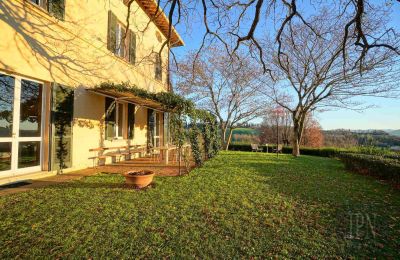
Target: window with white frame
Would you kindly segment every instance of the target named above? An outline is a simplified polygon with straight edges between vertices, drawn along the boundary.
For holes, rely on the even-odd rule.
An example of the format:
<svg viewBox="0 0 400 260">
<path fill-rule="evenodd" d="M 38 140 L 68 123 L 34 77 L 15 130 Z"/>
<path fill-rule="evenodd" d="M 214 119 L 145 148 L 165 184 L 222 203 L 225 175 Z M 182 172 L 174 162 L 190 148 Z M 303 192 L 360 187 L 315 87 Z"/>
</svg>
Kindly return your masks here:
<svg viewBox="0 0 400 260">
<path fill-rule="evenodd" d="M 30 0 L 30 2 L 35 4 L 41 7 L 47 11 L 52 15 L 57 18 L 61 20 L 64 20 L 65 12 L 65 0 Z"/>
<path fill-rule="evenodd" d="M 124 59 L 134 65 L 136 61 L 136 34 L 132 30 L 128 30 L 124 24 L 118 20 L 117 16 L 109 9 L 108 25 L 107 44 L 107 49 L 114 53 L 116 55 Z"/>
<path fill-rule="evenodd" d="M 125 37 L 126 29 L 121 23 L 117 23 L 116 30 L 116 52 L 114 53 L 123 58 L 125 57 L 125 47 L 126 49 L 125 41 Z"/>
</svg>

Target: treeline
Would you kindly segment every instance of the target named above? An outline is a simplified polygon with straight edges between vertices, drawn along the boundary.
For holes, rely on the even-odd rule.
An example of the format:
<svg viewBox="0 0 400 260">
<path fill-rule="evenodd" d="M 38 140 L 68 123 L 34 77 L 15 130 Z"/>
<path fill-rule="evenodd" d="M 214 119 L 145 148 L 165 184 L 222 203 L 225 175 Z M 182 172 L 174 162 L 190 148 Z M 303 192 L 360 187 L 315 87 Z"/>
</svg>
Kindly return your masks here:
<svg viewBox="0 0 400 260">
<path fill-rule="evenodd" d="M 339 129 L 337 130 L 327 130 L 323 131 L 324 139 L 324 146 L 336 147 L 340 147 L 345 148 L 356 146 L 370 146 L 385 147 L 400 146 L 400 137 L 392 135 L 384 131 L 380 130 L 359 131 Z"/>
</svg>

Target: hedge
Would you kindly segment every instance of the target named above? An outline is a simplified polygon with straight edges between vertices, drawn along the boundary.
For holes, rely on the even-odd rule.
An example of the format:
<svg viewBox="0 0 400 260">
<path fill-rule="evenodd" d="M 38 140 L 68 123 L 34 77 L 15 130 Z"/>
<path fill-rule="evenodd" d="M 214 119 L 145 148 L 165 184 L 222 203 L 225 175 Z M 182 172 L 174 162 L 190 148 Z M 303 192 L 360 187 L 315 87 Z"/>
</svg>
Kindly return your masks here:
<svg viewBox="0 0 400 260">
<path fill-rule="evenodd" d="M 326 157 L 332 157 L 341 152 L 341 150 L 336 148 L 300 148 L 300 153 L 304 155 L 310 155 Z M 238 151 L 252 151 L 251 146 L 252 145 L 246 144 L 232 144 L 229 146 L 229 150 Z M 282 148 L 282 153 L 289 154 L 293 153 L 292 152 L 292 147 L 286 147 L 286 146 Z M 272 146 L 268 146 L 268 152 L 271 153 L 274 151 L 272 150 L 276 148 L 276 144 Z M 258 147 L 263 149 L 263 152 L 267 152 L 267 147 L 265 146 L 260 146 Z"/>
<path fill-rule="evenodd" d="M 338 155 L 338 156 L 345 165 L 347 169 L 362 174 L 364 174 L 376 177 L 380 179 L 389 181 L 395 184 L 400 184 L 400 161 L 395 159 L 391 159 L 385 158 L 381 156 L 360 154 L 350 153 L 342 153 Z"/>
<path fill-rule="evenodd" d="M 349 149 L 330 147 L 316 148 L 300 147 L 300 154 L 305 155 L 309 155 L 325 157 L 335 157 L 343 153 L 366 154 L 370 155 L 374 155 L 389 159 L 400 160 L 400 155 L 395 154 L 381 153 L 374 154 L 368 153 L 364 153 L 364 151 L 356 149 L 357 148 Z M 250 144 L 230 144 L 229 150 L 238 151 L 252 151 Z M 292 154 L 292 147 L 288 146 L 284 146 L 282 149 L 282 153 L 287 154 Z M 276 146 L 277 145 L 268 145 L 268 153 L 272 153 Z M 267 152 L 267 147 L 264 145 L 258 147 L 262 148 L 263 152 Z"/>
</svg>

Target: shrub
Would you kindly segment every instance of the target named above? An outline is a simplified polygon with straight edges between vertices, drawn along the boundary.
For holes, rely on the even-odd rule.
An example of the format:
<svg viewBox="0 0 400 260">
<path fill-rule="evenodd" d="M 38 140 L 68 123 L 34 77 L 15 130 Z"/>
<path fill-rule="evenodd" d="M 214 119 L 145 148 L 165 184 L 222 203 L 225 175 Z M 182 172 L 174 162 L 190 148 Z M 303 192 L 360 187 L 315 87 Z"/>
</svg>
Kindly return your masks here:
<svg viewBox="0 0 400 260">
<path fill-rule="evenodd" d="M 201 145 L 199 141 L 200 133 L 200 132 L 195 121 L 193 124 L 192 122 L 192 126 L 189 131 L 189 139 L 191 146 L 193 157 L 195 161 L 196 166 L 201 166 L 203 163 L 203 158 L 201 149 Z"/>
<path fill-rule="evenodd" d="M 326 157 L 332 157 L 341 152 L 341 150 L 336 148 L 331 148 L 327 147 L 329 148 L 302 148 L 300 149 L 300 153 L 304 155 L 310 155 Z M 252 151 L 251 146 L 250 144 L 232 144 L 229 146 L 229 150 L 238 151 Z M 286 147 L 286 146 L 282 148 L 282 153 L 287 154 L 291 154 L 292 152 L 292 147 Z M 276 148 L 276 145 L 269 145 L 268 148 L 268 152 L 271 153 L 274 151 L 272 150 Z M 267 147 L 265 146 L 261 146 L 259 147 L 263 149 L 263 152 L 267 152 Z"/>
<path fill-rule="evenodd" d="M 389 159 L 381 156 L 373 155 L 360 154 L 350 153 L 342 153 L 338 156 L 343 162 L 347 169 L 358 173 L 363 174 L 374 176 L 380 179 L 385 180 L 392 182 L 396 184 L 400 184 L 400 161 L 395 159 Z"/>
</svg>

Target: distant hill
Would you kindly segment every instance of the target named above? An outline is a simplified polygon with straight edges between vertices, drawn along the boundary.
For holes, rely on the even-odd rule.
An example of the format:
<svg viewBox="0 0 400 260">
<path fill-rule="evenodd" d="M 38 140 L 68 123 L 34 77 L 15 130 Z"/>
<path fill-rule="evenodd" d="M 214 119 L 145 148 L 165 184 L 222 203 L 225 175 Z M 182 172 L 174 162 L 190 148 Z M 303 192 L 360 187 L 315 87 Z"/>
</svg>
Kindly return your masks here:
<svg viewBox="0 0 400 260">
<path fill-rule="evenodd" d="M 370 145 L 382 147 L 400 146 L 400 130 L 393 131 L 385 130 L 372 130 L 374 129 L 366 130 L 353 130 L 337 129 L 335 130 L 327 130 L 323 131 L 326 146 L 337 146 L 342 147 L 360 145 Z"/>
<path fill-rule="evenodd" d="M 390 134 L 391 135 L 397 136 L 400 137 L 400 129 L 398 130 L 387 130 L 386 132 Z"/>
<path fill-rule="evenodd" d="M 257 129 L 242 127 L 244 128 L 237 128 L 233 130 L 232 137 L 232 143 L 240 144 L 244 144 L 257 143 L 259 140 L 259 130 Z"/>
</svg>

